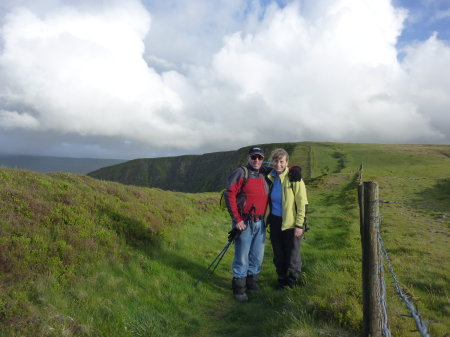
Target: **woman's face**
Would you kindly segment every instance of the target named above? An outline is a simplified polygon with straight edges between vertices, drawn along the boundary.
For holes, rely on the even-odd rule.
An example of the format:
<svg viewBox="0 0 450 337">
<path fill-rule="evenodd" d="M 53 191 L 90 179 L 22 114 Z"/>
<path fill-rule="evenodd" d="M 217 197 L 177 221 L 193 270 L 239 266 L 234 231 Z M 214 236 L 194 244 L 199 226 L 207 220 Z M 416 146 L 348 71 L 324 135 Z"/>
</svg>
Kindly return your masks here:
<svg viewBox="0 0 450 337">
<path fill-rule="evenodd" d="M 284 171 L 288 165 L 288 161 L 286 160 L 286 156 L 280 156 L 282 157 L 275 158 L 272 162 L 273 169 L 279 174 L 283 172 L 285 172 Z"/>
</svg>

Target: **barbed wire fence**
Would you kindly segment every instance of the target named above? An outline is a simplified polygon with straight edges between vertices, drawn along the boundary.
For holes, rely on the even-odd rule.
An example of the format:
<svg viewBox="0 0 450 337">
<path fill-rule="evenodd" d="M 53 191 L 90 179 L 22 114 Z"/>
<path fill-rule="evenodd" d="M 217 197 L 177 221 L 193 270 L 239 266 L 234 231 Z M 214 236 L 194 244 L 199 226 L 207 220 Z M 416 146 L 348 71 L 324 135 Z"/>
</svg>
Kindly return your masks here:
<svg viewBox="0 0 450 337">
<path fill-rule="evenodd" d="M 363 182 L 363 164 L 361 164 L 358 177 L 358 197 L 360 209 L 362 256 L 363 303 L 363 336 L 382 337 L 391 337 L 391 332 L 389 327 L 385 272 L 383 260 L 385 261 L 393 279 L 394 285 L 394 289 L 411 313 L 405 316 L 414 318 L 417 331 L 423 337 L 430 337 L 427 329 L 427 325 L 421 318 L 415 306 L 405 293 L 400 284 L 392 266 L 391 260 L 385 247 L 380 230 L 381 218 L 379 211 L 380 200 L 378 192 L 378 184 L 373 181 L 369 181 Z"/>
<path fill-rule="evenodd" d="M 409 309 L 411 313 L 411 317 L 415 320 L 416 327 L 418 332 L 420 333 L 422 337 L 430 337 L 428 332 L 427 323 L 422 320 L 419 313 L 414 305 L 410 300 L 400 285 L 398 278 L 393 269 L 391 261 L 383 242 L 382 237 L 378 230 L 379 235 L 378 236 L 379 245 L 383 253 L 386 262 L 389 268 L 391 275 L 393 279 L 396 292 L 406 305 L 408 309 Z"/>
<path fill-rule="evenodd" d="M 380 261 L 378 271 L 379 278 L 380 282 L 377 283 L 377 294 L 379 297 L 380 302 L 381 326 L 381 330 L 383 335 L 387 337 L 391 337 L 391 334 L 389 326 L 387 304 L 387 299 L 386 286 L 384 276 L 384 265 L 382 262 L 382 254 L 381 249 L 378 249 L 378 261 Z M 378 222 L 377 230 L 378 248 L 382 247 L 382 240 L 381 235 L 379 230 L 379 226 L 380 222 Z"/>
</svg>

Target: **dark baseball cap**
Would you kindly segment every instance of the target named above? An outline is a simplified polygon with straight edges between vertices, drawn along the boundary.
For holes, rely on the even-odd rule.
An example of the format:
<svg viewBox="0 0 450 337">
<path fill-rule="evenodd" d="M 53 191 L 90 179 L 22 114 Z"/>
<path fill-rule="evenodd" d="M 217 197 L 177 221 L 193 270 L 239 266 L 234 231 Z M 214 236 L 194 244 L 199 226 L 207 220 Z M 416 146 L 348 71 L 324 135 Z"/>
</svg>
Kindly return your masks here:
<svg viewBox="0 0 450 337">
<path fill-rule="evenodd" d="M 250 148 L 250 149 L 248 153 L 249 156 L 256 155 L 262 155 L 260 156 L 264 157 L 264 150 L 263 152 L 262 148 L 258 147 L 254 147 Z"/>
</svg>

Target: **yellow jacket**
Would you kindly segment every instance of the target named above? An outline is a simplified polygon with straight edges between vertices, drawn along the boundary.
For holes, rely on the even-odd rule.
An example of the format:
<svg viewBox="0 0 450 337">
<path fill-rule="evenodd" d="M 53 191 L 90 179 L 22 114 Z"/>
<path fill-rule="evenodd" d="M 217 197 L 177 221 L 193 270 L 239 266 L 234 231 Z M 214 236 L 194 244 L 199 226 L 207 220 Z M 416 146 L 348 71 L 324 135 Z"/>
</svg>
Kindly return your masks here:
<svg viewBox="0 0 450 337">
<path fill-rule="evenodd" d="M 304 184 L 303 180 L 295 182 L 290 182 L 288 175 L 289 169 L 286 168 L 284 172 L 279 175 L 281 181 L 282 191 L 282 230 L 303 226 L 306 210 L 306 206 L 308 203 L 305 184 Z M 265 217 L 266 223 L 271 211 L 271 204 L 269 201 L 269 205 L 267 208 Z M 272 172 L 268 174 L 267 178 L 273 183 L 275 177 L 271 176 Z"/>
</svg>

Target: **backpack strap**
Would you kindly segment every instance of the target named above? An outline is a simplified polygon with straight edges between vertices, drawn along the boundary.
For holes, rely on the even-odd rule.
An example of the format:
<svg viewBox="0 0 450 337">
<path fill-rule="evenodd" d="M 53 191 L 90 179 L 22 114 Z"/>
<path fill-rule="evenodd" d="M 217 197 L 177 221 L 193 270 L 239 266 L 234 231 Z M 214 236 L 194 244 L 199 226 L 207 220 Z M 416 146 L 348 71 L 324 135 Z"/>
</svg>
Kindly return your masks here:
<svg viewBox="0 0 450 337">
<path fill-rule="evenodd" d="M 244 178 L 242 186 L 241 187 L 241 191 L 247 182 L 249 174 L 248 172 L 248 168 L 245 166 L 241 166 L 241 170 L 242 168 L 244 172 Z"/>
<path fill-rule="evenodd" d="M 244 166 L 239 167 L 244 171 L 244 177 L 243 182 L 241 187 L 241 191 L 247 182 L 249 174 L 248 172 L 248 168 L 245 166 Z M 226 208 L 226 204 L 225 197 L 226 188 L 222 190 L 221 195 L 219 202 L 219 205 L 224 208 Z"/>
<path fill-rule="evenodd" d="M 290 186 L 293 194 L 294 200 L 295 210 L 297 214 L 298 211 L 297 204 L 295 198 L 295 193 L 293 185 L 293 183 L 294 182 L 290 181 Z"/>
</svg>

